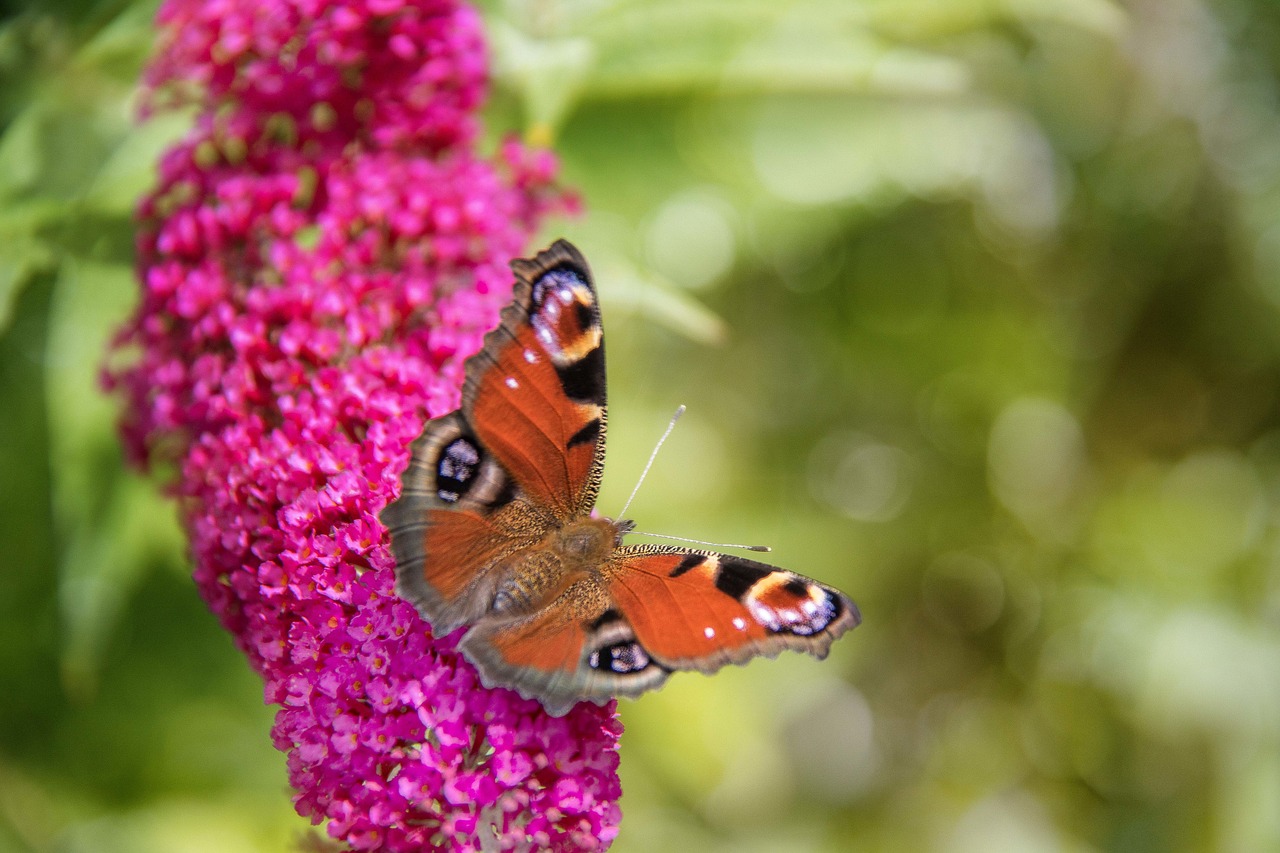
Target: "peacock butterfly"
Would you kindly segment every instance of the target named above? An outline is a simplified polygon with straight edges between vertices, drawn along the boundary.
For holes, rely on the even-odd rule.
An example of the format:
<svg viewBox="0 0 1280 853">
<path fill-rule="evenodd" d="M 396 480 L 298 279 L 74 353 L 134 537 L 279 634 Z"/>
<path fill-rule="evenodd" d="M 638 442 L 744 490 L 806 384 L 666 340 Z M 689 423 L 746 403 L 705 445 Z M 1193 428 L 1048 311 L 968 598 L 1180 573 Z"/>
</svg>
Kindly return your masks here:
<svg viewBox="0 0 1280 853">
<path fill-rule="evenodd" d="M 535 257 L 511 262 L 516 279 L 513 298 L 479 352 L 467 361 L 460 409 L 428 422 L 412 449 L 400 497 L 380 514 L 391 535 L 399 595 L 414 603 L 439 637 L 468 624 L 459 645 L 488 687 L 505 686 L 539 700 L 550 714 L 561 716 L 581 699 L 601 703 L 616 695 L 634 696 L 662 685 L 674 670 L 712 671 L 792 648 L 823 658 L 834 640 L 861 621 L 856 605 L 841 592 L 789 571 L 735 556 L 663 545 L 622 545 L 633 522 L 591 516 L 605 463 L 606 381 L 601 316 L 587 262 L 573 245 L 561 239 Z"/>
</svg>

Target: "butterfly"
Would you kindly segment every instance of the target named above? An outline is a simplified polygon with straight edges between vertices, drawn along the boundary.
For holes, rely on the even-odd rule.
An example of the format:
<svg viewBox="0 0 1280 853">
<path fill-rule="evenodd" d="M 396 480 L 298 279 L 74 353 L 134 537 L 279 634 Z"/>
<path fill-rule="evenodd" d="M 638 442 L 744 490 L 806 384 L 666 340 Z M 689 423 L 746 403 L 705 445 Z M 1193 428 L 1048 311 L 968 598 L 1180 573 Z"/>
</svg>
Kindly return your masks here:
<svg viewBox="0 0 1280 853">
<path fill-rule="evenodd" d="M 632 696 L 660 687 L 675 670 L 712 671 L 791 648 L 824 658 L 834 639 L 861 622 L 858 609 L 844 593 L 792 572 L 740 557 L 667 545 L 622 544 L 634 523 L 592 515 L 604 465 L 607 412 L 603 334 L 595 287 L 585 259 L 573 245 L 561 239 L 532 259 L 513 260 L 514 297 L 480 350 L 466 362 L 460 409 L 429 421 L 413 445 L 400 496 L 380 514 L 391 538 L 399 594 L 416 606 L 438 637 L 469 625 L 458 644 L 487 687 L 504 686 L 539 700 L 551 715 L 561 716 L 582 699 L 602 703 L 615 695 Z"/>
</svg>

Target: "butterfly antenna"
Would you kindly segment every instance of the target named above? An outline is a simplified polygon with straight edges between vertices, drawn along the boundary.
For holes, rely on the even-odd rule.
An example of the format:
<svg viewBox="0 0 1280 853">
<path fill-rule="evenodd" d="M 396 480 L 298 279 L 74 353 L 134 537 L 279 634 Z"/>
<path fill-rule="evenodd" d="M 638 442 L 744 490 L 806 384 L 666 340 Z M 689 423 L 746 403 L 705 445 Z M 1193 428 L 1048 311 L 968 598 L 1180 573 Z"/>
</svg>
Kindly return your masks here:
<svg viewBox="0 0 1280 853">
<path fill-rule="evenodd" d="M 660 449 L 672 431 L 678 419 L 682 416 L 686 409 L 685 405 L 680 405 L 673 415 L 666 429 L 656 444 L 632 492 L 618 516 L 619 518 L 623 518 L 649 471 Z"/>
<path fill-rule="evenodd" d="M 623 518 L 649 471 L 659 451 L 672 431 L 679 418 L 684 414 L 686 407 L 682 405 L 677 408 L 666 429 L 656 444 L 632 492 L 618 516 Z M 746 545 L 730 543 L 716 543 L 700 540 L 664 534 L 630 531 L 636 535 L 641 535 L 696 544 L 714 548 L 730 548 L 758 552 L 767 552 L 771 550 L 768 546 L 758 545 Z"/>
<path fill-rule="evenodd" d="M 638 531 L 631 531 L 633 535 L 638 535 L 654 537 L 690 543 L 702 545 L 714 548 L 728 548 L 759 552 L 769 552 L 772 548 L 762 545 L 747 545 L 732 543 L 716 543 L 676 536 Z"/>
</svg>

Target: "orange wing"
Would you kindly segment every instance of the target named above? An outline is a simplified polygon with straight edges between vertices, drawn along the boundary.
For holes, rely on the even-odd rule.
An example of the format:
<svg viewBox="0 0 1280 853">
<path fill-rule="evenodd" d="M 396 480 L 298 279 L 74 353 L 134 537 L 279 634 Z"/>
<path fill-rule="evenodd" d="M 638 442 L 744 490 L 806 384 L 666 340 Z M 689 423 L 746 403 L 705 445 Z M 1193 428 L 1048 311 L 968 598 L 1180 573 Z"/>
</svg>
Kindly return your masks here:
<svg viewBox="0 0 1280 853">
<path fill-rule="evenodd" d="M 534 543 L 544 532 L 537 513 L 518 497 L 509 477 L 483 448 L 458 411 L 429 422 L 422 435 L 413 444 L 410 464 L 403 475 L 401 497 L 383 510 L 380 518 L 389 531 L 396 561 L 397 589 L 401 596 L 415 604 L 437 634 L 445 635 L 460 625 L 473 622 L 488 612 L 499 577 L 495 570 L 503 559 Z"/>
<path fill-rule="evenodd" d="M 643 545 L 620 548 L 606 570 L 612 579 L 608 590 L 621 616 L 629 623 L 639 644 L 658 662 L 669 669 L 711 672 L 729 663 L 743 663 L 756 656 L 772 657 L 791 648 L 824 658 L 833 640 L 860 623 L 860 613 L 851 600 L 840 591 L 781 568 L 733 556 L 660 546 Z"/>
<path fill-rule="evenodd" d="M 479 670 L 484 685 L 511 687 L 527 698 L 537 698 L 549 713 L 560 717 L 582 699 L 602 703 L 617 695 L 636 695 L 662 685 L 671 672 L 644 653 L 630 629 L 612 607 L 601 577 L 592 575 L 575 582 L 548 607 L 520 621 L 483 620 L 471 629 L 458 645 Z"/>
<path fill-rule="evenodd" d="M 840 592 L 789 571 L 737 557 L 658 546 L 620 547 L 602 570 L 571 585 L 552 605 L 521 621 L 482 620 L 467 633 L 459 645 L 479 669 L 485 684 L 513 687 L 526 697 L 537 697 L 551 714 L 561 715 L 579 700 L 602 702 L 615 695 L 633 696 L 658 687 L 676 670 L 713 671 L 728 663 L 743 663 L 756 656 L 772 657 L 789 648 L 824 658 L 832 641 L 861 621 L 857 607 Z"/>
<path fill-rule="evenodd" d="M 603 467 L 606 420 L 606 380 L 602 329 L 595 291 L 585 260 L 570 244 L 560 240 L 532 260 L 515 261 L 512 265 L 518 279 L 512 304 L 503 311 L 502 324 L 487 336 L 484 349 L 468 362 L 461 410 L 480 440 L 512 478 L 526 498 L 562 522 L 591 511 L 598 491 Z"/>
</svg>

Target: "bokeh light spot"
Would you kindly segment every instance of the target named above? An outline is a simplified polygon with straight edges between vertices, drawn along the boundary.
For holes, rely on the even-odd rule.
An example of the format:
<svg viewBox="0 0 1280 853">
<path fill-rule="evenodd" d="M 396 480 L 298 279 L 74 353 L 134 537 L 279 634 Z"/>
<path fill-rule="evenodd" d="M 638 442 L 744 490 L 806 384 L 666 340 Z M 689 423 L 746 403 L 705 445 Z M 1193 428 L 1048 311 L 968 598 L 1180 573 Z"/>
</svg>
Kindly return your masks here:
<svg viewBox="0 0 1280 853">
<path fill-rule="evenodd" d="M 1013 402 L 1002 411 L 992 428 L 989 443 L 988 465 L 992 490 L 1003 505 L 1026 523 L 1037 526 L 1058 521 L 1058 515 L 1073 497 L 1083 475 L 1086 464 L 1082 431 L 1074 416 L 1059 404 L 1046 399 L 1026 398 Z"/>
<path fill-rule="evenodd" d="M 810 457 L 809 481 L 811 493 L 817 498 L 850 518 L 868 522 L 887 522 L 898 516 L 909 500 L 914 482 L 914 463 L 910 456 L 901 449 L 856 433 L 844 433 L 829 436 L 816 446 Z"/>
<path fill-rule="evenodd" d="M 646 237 L 646 254 L 653 267 L 673 281 L 693 289 L 704 288 L 718 280 L 732 267 L 736 252 L 736 239 L 730 223 L 732 208 L 720 197 L 709 192 L 685 191 L 669 198 L 659 207 L 648 227 Z"/>
</svg>

